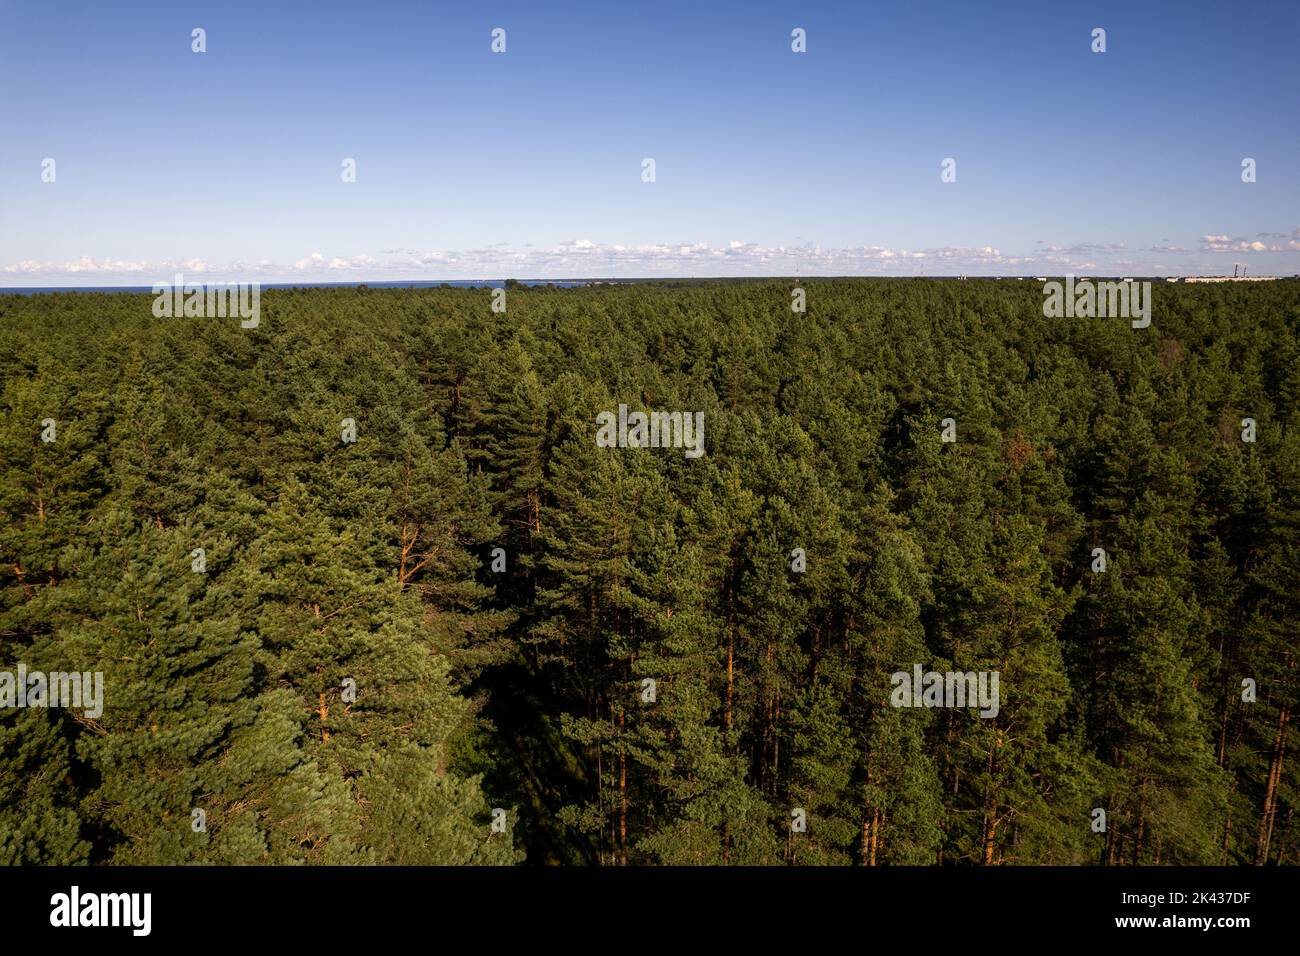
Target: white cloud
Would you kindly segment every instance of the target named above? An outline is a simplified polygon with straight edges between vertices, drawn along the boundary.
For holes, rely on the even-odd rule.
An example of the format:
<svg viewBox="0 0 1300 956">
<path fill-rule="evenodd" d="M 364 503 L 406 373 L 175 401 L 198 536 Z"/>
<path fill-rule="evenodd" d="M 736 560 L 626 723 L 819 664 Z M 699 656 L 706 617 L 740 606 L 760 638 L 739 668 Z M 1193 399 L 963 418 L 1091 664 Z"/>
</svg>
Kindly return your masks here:
<svg viewBox="0 0 1300 956">
<path fill-rule="evenodd" d="M 332 257 L 329 262 L 329 269 L 334 270 L 351 270 L 372 268 L 378 262 L 366 253 L 348 258 L 338 257 Z"/>
<path fill-rule="evenodd" d="M 62 263 L 39 262 L 30 258 L 4 268 L 4 272 L 37 275 L 57 274 L 64 275 L 100 274 L 108 275 L 141 273 L 149 271 L 151 267 L 148 262 L 105 259 L 84 256 L 76 260 Z"/>
<path fill-rule="evenodd" d="M 1277 245 L 1268 245 L 1258 240 L 1252 240 L 1240 237 L 1230 238 L 1226 235 L 1202 235 L 1200 250 L 1204 252 L 1236 252 L 1243 253 L 1276 252 L 1283 251 L 1282 247 Z"/>
<path fill-rule="evenodd" d="M 219 265 L 197 257 L 156 262 L 103 259 L 86 256 L 70 262 L 42 262 L 28 258 L 2 268 L 3 273 L 31 281 L 119 275 L 137 277 L 131 284 L 146 284 L 182 272 L 222 281 L 256 278 L 263 282 L 294 281 L 304 276 L 344 274 L 356 280 L 461 279 L 518 277 L 524 279 L 684 277 L 792 275 L 1002 275 L 1109 271 L 1126 274 L 1167 271 L 1154 255 L 1188 256 L 1193 250 L 1164 241 L 1145 250 L 1154 257 L 1142 262 L 1122 243 L 1087 242 L 1055 244 L 1040 240 L 1031 253 L 1005 253 L 996 246 L 937 246 L 910 249 L 877 245 L 832 248 L 813 242 L 771 246 L 734 238 L 719 246 L 696 240 L 633 245 L 624 243 L 604 244 L 589 238 L 575 238 L 544 247 L 528 243 L 514 248 L 502 243 L 464 250 L 383 249 L 377 258 L 368 254 L 338 255 L 314 251 L 285 266 L 263 257 L 250 267 L 240 260 Z M 1285 253 L 1300 250 L 1299 227 L 1284 246 L 1223 234 L 1201 235 L 1199 250 L 1204 253 Z M 1181 259 L 1180 272 L 1214 271 L 1210 260 Z M 1280 238 L 1286 234 L 1256 233 L 1260 237 Z"/>
<path fill-rule="evenodd" d="M 1067 255 L 1090 256 L 1099 253 L 1105 254 L 1124 251 L 1126 247 L 1125 243 L 1097 243 L 1091 242 L 1077 243 L 1066 246 L 1045 244 L 1040 241 L 1040 245 L 1044 246 L 1042 251 L 1048 253 L 1058 253 Z"/>
</svg>

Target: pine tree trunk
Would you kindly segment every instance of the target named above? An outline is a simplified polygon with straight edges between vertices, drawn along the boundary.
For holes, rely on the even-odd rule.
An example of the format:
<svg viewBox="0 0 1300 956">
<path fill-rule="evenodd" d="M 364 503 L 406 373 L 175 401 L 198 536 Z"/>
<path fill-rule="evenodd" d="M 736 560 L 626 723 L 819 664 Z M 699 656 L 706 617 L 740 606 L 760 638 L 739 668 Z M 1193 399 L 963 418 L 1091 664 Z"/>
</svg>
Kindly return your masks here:
<svg viewBox="0 0 1300 956">
<path fill-rule="evenodd" d="M 985 822 L 982 861 L 984 865 L 992 865 L 994 860 L 994 852 L 998 820 L 995 811 L 985 816 Z"/>
<path fill-rule="evenodd" d="M 408 573 L 407 569 L 409 557 L 414 543 L 413 539 L 408 540 L 408 523 L 403 519 L 400 532 L 400 538 L 401 544 L 399 562 L 399 584 L 404 588 L 407 582 Z"/>
<path fill-rule="evenodd" d="M 327 723 L 329 712 L 325 693 L 323 691 L 319 693 L 318 702 L 318 715 L 321 727 L 321 738 L 323 743 L 328 742 L 331 737 L 327 728 Z"/>
<path fill-rule="evenodd" d="M 775 794 L 776 784 L 776 772 L 769 758 L 774 748 L 774 711 L 776 704 L 775 694 L 769 692 L 765 686 L 764 695 L 766 701 L 765 712 L 765 719 L 760 758 L 761 763 L 758 781 L 760 790 L 769 784 Z M 770 637 L 767 645 L 766 660 L 769 675 L 774 654 L 774 645 Z"/>
<path fill-rule="evenodd" d="M 777 792 L 779 779 L 780 739 L 774 730 L 772 773 L 772 791 L 775 796 Z M 779 688 L 776 694 L 774 708 L 774 727 L 779 724 L 781 713 L 781 701 Z"/>
<path fill-rule="evenodd" d="M 1225 702 L 1223 709 L 1220 731 L 1217 744 L 1216 753 L 1216 758 L 1218 766 L 1222 768 L 1224 765 L 1226 757 L 1226 741 L 1229 711 L 1229 705 Z"/>
<path fill-rule="evenodd" d="M 992 865 L 994 860 L 994 853 L 996 842 L 996 832 L 999 821 L 997 813 L 998 807 L 998 797 L 995 783 L 997 763 L 996 758 L 997 748 L 1000 744 L 1000 734 L 995 734 L 995 738 L 989 752 L 988 769 L 991 792 L 989 803 L 986 811 L 984 828 L 983 859 L 984 865 Z"/>
<path fill-rule="evenodd" d="M 627 812 L 628 808 L 626 756 L 623 746 L 622 738 L 625 727 L 626 710 L 620 706 L 619 713 L 620 743 L 619 761 L 620 773 L 619 785 L 620 795 L 619 830 L 620 864 L 627 866 Z"/>
<path fill-rule="evenodd" d="M 600 865 L 605 865 L 604 843 L 605 833 L 603 820 L 604 810 L 604 800 L 603 747 L 597 744 L 597 800 L 599 815 L 602 819 L 599 830 L 598 857 Z"/>
<path fill-rule="evenodd" d="M 945 716 L 945 744 L 944 751 L 952 786 L 951 792 L 955 797 L 959 792 L 959 770 L 954 755 L 955 751 L 954 738 L 954 715 L 952 711 L 948 711 Z"/>
<path fill-rule="evenodd" d="M 1277 791 L 1282 772 L 1290 710 L 1289 706 L 1283 706 L 1279 713 L 1278 725 L 1271 751 L 1270 768 L 1259 829 L 1255 861 L 1255 865 L 1262 866 L 1267 862 L 1276 810 Z"/>
</svg>

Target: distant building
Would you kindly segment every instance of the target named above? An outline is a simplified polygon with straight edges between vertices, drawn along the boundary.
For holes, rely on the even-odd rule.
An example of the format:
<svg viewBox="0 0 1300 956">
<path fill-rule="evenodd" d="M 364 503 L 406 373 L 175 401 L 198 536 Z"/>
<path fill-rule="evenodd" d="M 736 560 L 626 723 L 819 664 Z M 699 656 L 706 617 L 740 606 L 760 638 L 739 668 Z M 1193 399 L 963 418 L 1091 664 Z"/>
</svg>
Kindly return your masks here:
<svg viewBox="0 0 1300 956">
<path fill-rule="evenodd" d="M 1251 276 L 1236 275 L 1232 276 L 1185 276 L 1182 281 L 1190 283 L 1195 282 L 1199 283 L 1216 282 L 1243 282 L 1276 281 L 1282 277 L 1276 276 Z"/>
</svg>

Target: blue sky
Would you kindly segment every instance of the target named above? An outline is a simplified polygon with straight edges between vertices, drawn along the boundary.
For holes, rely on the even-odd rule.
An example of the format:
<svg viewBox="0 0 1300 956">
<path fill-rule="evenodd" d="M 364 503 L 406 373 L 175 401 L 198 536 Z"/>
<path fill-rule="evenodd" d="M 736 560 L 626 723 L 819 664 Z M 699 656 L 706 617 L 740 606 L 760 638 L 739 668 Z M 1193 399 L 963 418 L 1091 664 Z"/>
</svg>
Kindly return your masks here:
<svg viewBox="0 0 1300 956">
<path fill-rule="evenodd" d="M 0 286 L 150 284 L 177 270 L 217 278 L 332 281 L 428 278 L 843 274 L 1225 273 L 1242 261 L 1256 274 L 1300 272 L 1300 81 L 1295 70 L 1300 4 L 1150 3 L 581 3 L 85 2 L 0 3 Z M 791 52 L 791 29 L 807 30 L 807 53 Z M 1242 158 L 1257 160 L 1257 182 L 1241 182 Z M 956 159 L 957 182 L 940 182 L 940 162 Z M 207 53 L 191 52 L 193 28 L 206 29 Z M 1106 29 L 1106 53 L 1091 52 L 1092 28 Z M 506 53 L 492 54 L 490 32 L 506 29 Z M 357 182 L 341 181 L 343 159 L 356 159 Z M 642 182 L 642 159 L 655 159 L 656 182 Z M 44 159 L 55 159 L 55 183 L 41 182 Z"/>
</svg>

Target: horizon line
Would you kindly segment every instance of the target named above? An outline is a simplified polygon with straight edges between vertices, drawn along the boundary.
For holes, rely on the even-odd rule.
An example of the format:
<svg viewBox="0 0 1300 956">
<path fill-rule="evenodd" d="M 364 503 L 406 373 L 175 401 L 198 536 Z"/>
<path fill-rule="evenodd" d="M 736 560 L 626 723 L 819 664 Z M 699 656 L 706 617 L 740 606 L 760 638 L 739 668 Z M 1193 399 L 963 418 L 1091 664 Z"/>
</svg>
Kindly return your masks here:
<svg viewBox="0 0 1300 956">
<path fill-rule="evenodd" d="M 572 276 L 555 278 L 478 277 L 450 278 L 370 279 L 335 281 L 197 279 L 185 285 L 244 284 L 283 289 L 369 286 L 384 287 L 407 286 L 437 287 L 444 285 L 488 284 L 513 282 L 533 286 L 564 283 L 634 283 L 756 281 L 931 280 L 985 280 L 994 281 L 1027 280 L 1043 281 L 1073 277 L 1077 279 L 1120 279 L 1149 280 L 1224 279 L 1230 281 L 1286 280 L 1300 278 L 1300 274 L 1282 275 L 1237 276 L 1222 274 L 1149 274 L 1107 275 L 1090 272 L 1074 273 L 975 275 L 965 273 L 910 275 L 819 275 L 805 276 L 784 274 L 760 275 L 699 276 L 595 277 Z M 28 292 L 125 291 L 153 290 L 154 286 L 171 283 L 128 284 L 30 285 L 0 286 L 0 294 Z"/>
</svg>

